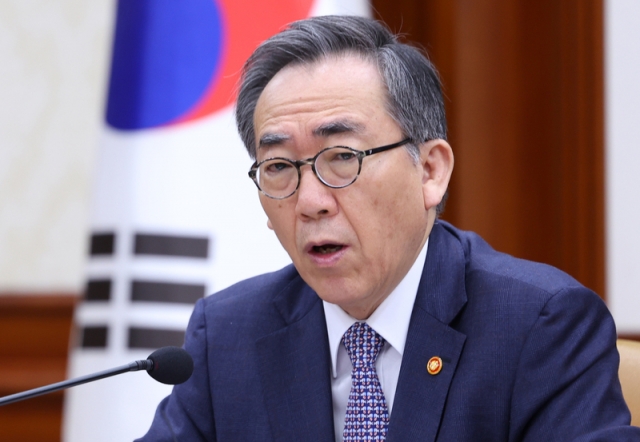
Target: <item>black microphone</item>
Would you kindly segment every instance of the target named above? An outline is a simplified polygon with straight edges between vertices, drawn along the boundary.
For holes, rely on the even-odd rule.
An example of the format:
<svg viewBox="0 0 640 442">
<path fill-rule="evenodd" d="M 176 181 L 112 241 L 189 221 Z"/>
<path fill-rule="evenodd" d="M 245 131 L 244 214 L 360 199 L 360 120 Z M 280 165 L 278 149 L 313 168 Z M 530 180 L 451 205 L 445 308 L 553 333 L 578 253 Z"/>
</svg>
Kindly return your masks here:
<svg viewBox="0 0 640 442">
<path fill-rule="evenodd" d="M 193 371 L 193 360 L 189 353 L 179 347 L 175 347 L 168 346 L 159 349 L 153 352 L 146 361 L 135 361 L 140 362 L 152 363 L 151 368 L 145 368 L 150 376 L 159 382 L 171 385 L 181 384 L 189 379 Z"/>
<path fill-rule="evenodd" d="M 164 347 L 155 351 L 145 360 L 138 360 L 126 365 L 41 387 L 0 398 L 0 406 L 42 395 L 56 391 L 127 372 L 146 370 L 152 378 L 162 383 L 173 385 L 182 383 L 189 379 L 193 371 L 193 360 L 187 351 L 179 347 Z"/>
</svg>

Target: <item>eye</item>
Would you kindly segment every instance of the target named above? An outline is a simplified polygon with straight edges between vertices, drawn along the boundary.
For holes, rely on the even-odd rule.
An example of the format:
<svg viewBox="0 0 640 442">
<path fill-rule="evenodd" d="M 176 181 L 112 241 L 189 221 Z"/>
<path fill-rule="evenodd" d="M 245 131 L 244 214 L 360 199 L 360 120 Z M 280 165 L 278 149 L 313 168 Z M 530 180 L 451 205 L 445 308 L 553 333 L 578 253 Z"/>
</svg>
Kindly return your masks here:
<svg viewBox="0 0 640 442">
<path fill-rule="evenodd" d="M 294 167 L 290 162 L 282 161 L 275 160 L 264 164 L 262 167 L 265 173 L 274 174 L 281 173 L 290 169 Z"/>
<path fill-rule="evenodd" d="M 342 152 L 337 155 L 337 156 L 339 160 L 346 161 L 352 160 L 357 156 L 352 152 Z"/>
<path fill-rule="evenodd" d="M 328 161 L 334 163 L 344 162 L 348 162 L 352 161 L 357 158 L 355 153 L 351 151 L 347 150 L 338 150 L 334 151 L 327 151 L 328 155 Z"/>
</svg>

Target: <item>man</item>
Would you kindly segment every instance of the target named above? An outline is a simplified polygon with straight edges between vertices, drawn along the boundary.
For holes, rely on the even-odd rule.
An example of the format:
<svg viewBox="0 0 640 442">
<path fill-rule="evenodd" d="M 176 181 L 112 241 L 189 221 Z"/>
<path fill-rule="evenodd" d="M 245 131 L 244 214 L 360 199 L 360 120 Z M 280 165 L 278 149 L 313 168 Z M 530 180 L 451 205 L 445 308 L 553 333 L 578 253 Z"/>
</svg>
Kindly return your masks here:
<svg viewBox="0 0 640 442">
<path fill-rule="evenodd" d="M 353 17 L 320 17 L 298 22 L 261 45 L 245 65 L 237 106 L 237 124 L 245 145 L 256 162 L 249 173 L 260 191 L 260 200 L 272 228 L 294 263 L 281 271 L 247 280 L 197 303 L 184 344 L 195 360 L 195 374 L 160 404 L 152 428 L 142 440 L 237 441 L 326 441 L 330 440 L 445 441 L 640 440 L 640 430 L 629 426 L 630 417 L 620 391 L 614 323 L 600 299 L 567 275 L 548 266 L 522 261 L 493 251 L 480 237 L 437 220 L 453 167 L 438 76 L 433 67 L 417 50 L 397 42 L 387 29 L 375 21 Z"/>
</svg>

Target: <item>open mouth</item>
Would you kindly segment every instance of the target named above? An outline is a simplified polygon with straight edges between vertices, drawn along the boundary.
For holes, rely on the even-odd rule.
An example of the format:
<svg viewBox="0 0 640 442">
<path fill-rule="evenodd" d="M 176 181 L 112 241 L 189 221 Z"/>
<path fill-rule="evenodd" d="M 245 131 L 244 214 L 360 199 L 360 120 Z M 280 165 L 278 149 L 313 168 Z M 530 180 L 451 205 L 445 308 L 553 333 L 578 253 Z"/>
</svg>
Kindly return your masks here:
<svg viewBox="0 0 640 442">
<path fill-rule="evenodd" d="M 311 250 L 315 253 L 322 254 L 327 254 L 334 253 L 342 249 L 343 247 L 342 245 L 332 244 L 323 244 L 325 245 L 313 246 Z"/>
</svg>

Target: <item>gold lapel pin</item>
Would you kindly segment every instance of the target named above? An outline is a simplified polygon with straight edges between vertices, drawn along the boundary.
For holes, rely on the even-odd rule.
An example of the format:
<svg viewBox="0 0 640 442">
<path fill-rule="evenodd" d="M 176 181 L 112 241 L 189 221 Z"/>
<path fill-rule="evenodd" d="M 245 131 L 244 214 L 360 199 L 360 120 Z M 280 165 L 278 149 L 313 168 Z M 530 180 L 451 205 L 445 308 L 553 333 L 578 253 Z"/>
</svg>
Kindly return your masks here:
<svg viewBox="0 0 640 442">
<path fill-rule="evenodd" d="M 429 359 L 426 367 L 429 374 L 433 375 L 437 375 L 442 369 L 443 363 L 441 358 L 437 356 L 435 356 Z"/>
</svg>

